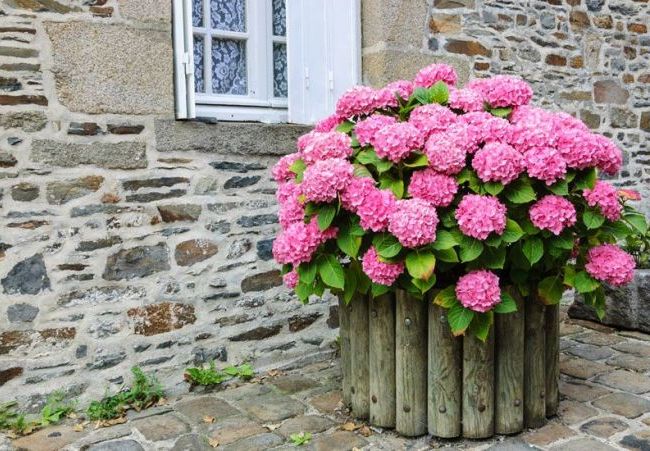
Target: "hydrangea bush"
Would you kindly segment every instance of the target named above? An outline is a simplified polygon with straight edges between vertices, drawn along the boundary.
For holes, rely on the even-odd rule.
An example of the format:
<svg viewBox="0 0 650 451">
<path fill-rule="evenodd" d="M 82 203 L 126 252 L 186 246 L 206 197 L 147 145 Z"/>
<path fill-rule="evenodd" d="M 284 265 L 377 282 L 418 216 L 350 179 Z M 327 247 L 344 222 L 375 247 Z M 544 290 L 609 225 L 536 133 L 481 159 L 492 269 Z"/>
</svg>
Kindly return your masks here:
<svg viewBox="0 0 650 451">
<path fill-rule="evenodd" d="M 471 331 L 484 341 L 496 314 L 516 311 L 513 289 L 530 302 L 558 303 L 564 291 L 573 286 L 602 316 L 605 302 L 603 283 L 618 287 L 632 280 L 635 260 L 614 243 L 647 230 L 645 218 L 626 203 L 639 198 L 635 192 L 618 190 L 598 175 L 615 175 L 622 165 L 622 153 L 610 139 L 591 132 L 582 122 L 567 114 L 548 111 L 529 105 L 533 92 L 525 81 L 508 75 L 475 80 L 458 89 L 454 69 L 441 63 L 421 69 L 413 81 L 396 81 L 381 89 L 357 86 L 344 94 L 337 103 L 335 114 L 319 122 L 314 129 L 298 140 L 298 152 L 283 157 L 272 170 L 278 184 L 279 218 L 282 229 L 273 244 L 274 258 L 283 265 L 284 282 L 306 303 L 311 294 L 322 295 L 326 287 L 349 302 L 358 294 L 377 296 L 400 288 L 418 298 L 435 289 L 434 302 L 449 310 L 447 316 L 454 335 Z"/>
</svg>

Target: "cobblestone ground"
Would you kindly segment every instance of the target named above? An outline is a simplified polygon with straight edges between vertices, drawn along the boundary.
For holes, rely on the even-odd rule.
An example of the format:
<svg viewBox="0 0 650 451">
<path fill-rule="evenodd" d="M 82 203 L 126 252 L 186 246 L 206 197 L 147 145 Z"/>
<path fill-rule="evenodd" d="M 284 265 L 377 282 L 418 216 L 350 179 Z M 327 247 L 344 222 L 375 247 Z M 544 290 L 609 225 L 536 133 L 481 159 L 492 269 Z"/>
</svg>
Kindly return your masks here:
<svg viewBox="0 0 650 451">
<path fill-rule="evenodd" d="M 94 429 L 90 424 L 81 431 L 72 423 L 46 429 L 12 442 L 15 449 L 45 451 L 58 450 L 120 451 L 165 450 L 200 450 L 247 451 L 268 449 L 281 450 L 294 449 L 288 436 L 297 432 L 313 433 L 312 442 L 300 448 L 312 450 L 414 450 L 434 448 L 511 451 L 533 449 L 551 450 L 594 451 L 619 449 L 650 450 L 650 335 L 620 331 L 583 321 L 564 320 L 562 326 L 561 386 L 562 400 L 559 415 L 542 428 L 517 435 L 484 441 L 441 441 L 427 437 L 404 439 L 391 432 L 367 427 L 350 419 L 342 408 L 340 390 L 340 368 L 337 361 L 324 362 L 290 372 L 263 377 L 259 383 L 249 383 L 212 393 L 194 393 L 168 400 L 168 404 L 138 413 L 130 412 L 127 422 L 108 428 Z"/>
</svg>

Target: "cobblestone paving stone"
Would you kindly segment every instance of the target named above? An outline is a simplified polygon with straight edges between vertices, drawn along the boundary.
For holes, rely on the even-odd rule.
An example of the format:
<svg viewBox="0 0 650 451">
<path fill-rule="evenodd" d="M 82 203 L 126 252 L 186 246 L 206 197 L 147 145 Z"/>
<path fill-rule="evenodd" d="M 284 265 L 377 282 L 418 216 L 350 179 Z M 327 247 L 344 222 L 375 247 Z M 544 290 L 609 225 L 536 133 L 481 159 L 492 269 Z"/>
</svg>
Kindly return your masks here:
<svg viewBox="0 0 650 451">
<path fill-rule="evenodd" d="M 310 443 L 298 449 L 331 451 L 346 450 L 416 450 L 438 448 L 483 451 L 565 450 L 572 451 L 629 450 L 650 451 L 650 336 L 616 330 L 588 322 L 564 319 L 562 326 L 561 385 L 562 399 L 558 416 L 541 428 L 512 436 L 480 441 L 458 440 L 441 440 L 428 436 L 412 439 L 401 438 L 392 431 L 364 427 L 360 420 L 355 431 L 342 430 L 342 425 L 351 420 L 341 402 L 339 361 L 326 361 L 288 372 L 262 378 L 259 383 L 249 383 L 213 392 L 191 393 L 169 400 L 167 405 L 129 415 L 128 422 L 99 430 L 89 426 L 77 433 L 72 422 L 39 431 L 9 443 L 0 436 L 0 451 L 15 449 L 30 451 L 152 451 L 157 450 L 192 451 L 223 450 L 227 451 L 284 450 L 296 449 L 288 437 L 294 432 L 311 432 L 313 437 Z"/>
</svg>

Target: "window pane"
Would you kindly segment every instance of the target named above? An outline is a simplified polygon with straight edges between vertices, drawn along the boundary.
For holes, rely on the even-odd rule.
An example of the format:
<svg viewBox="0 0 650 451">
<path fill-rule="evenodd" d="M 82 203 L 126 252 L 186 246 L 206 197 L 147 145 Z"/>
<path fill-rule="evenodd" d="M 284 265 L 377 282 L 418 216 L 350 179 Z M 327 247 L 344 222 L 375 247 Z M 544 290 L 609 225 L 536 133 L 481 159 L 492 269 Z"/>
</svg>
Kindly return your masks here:
<svg viewBox="0 0 650 451">
<path fill-rule="evenodd" d="M 195 88 L 195 92 L 200 93 L 205 93 L 204 68 L 204 37 L 200 35 L 194 35 L 194 43 L 193 52 L 194 66 Z"/>
<path fill-rule="evenodd" d="M 288 94 L 287 65 L 287 52 L 285 44 L 277 43 L 273 43 L 273 66 L 274 88 L 274 96 L 279 97 L 286 98 Z"/>
<path fill-rule="evenodd" d="M 216 29 L 222 30 L 242 32 L 246 31 L 245 4 L 246 0 L 211 0 L 211 17 L 212 27 Z"/>
<path fill-rule="evenodd" d="M 286 9 L 285 0 L 272 0 L 273 14 L 273 34 L 276 36 L 286 36 Z"/>
<path fill-rule="evenodd" d="M 247 94 L 246 42 L 242 40 L 231 40 L 214 38 L 212 42 L 212 92 L 218 94 L 232 94 L 243 95 Z"/>
<path fill-rule="evenodd" d="M 203 4 L 204 0 L 192 0 L 192 22 L 193 26 L 198 27 L 202 26 L 203 18 Z"/>
</svg>

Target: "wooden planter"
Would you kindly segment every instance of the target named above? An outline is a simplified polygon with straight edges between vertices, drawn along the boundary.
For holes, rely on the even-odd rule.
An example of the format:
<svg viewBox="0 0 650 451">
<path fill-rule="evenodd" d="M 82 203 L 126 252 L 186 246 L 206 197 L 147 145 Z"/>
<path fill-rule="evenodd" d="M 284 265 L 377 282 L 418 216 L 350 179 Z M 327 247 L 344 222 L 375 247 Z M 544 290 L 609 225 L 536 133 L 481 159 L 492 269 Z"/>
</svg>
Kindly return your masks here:
<svg viewBox="0 0 650 451">
<path fill-rule="evenodd" d="M 376 298 L 356 297 L 347 306 L 340 301 L 341 353 L 344 400 L 357 418 L 368 418 L 371 425 L 395 429 L 404 436 L 416 436 L 428 433 L 438 437 L 486 438 L 496 434 L 511 434 L 542 426 L 548 417 L 556 414 L 559 402 L 559 306 L 546 307 L 532 299 L 523 300 L 512 293 L 518 304 L 518 313 L 495 315 L 495 323 L 485 344 L 473 336 L 453 337 L 448 326 L 445 310 L 433 304 L 430 299 L 418 300 L 399 290 L 395 295 L 384 295 Z"/>
</svg>

